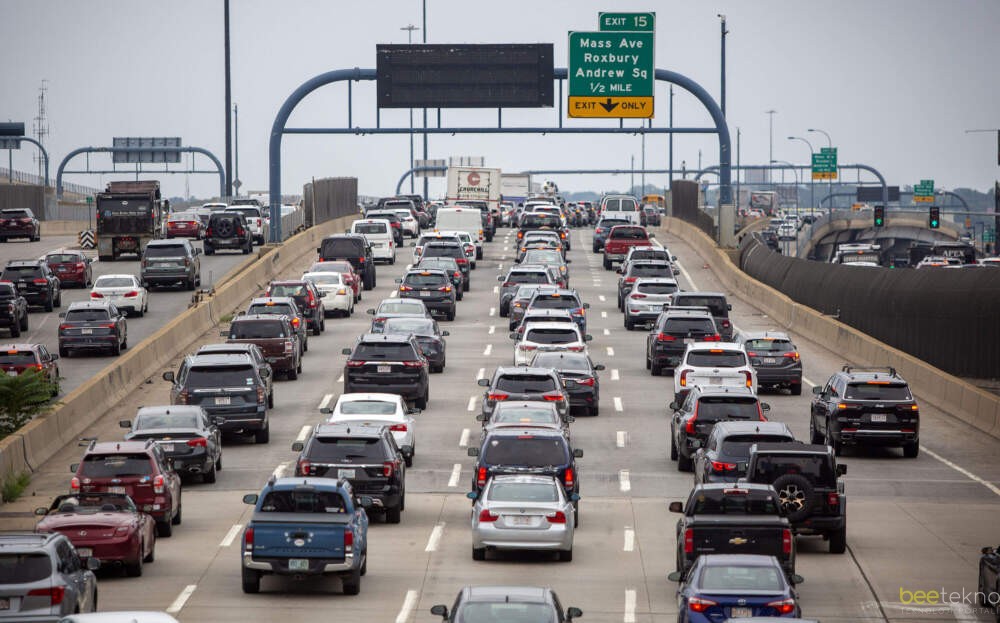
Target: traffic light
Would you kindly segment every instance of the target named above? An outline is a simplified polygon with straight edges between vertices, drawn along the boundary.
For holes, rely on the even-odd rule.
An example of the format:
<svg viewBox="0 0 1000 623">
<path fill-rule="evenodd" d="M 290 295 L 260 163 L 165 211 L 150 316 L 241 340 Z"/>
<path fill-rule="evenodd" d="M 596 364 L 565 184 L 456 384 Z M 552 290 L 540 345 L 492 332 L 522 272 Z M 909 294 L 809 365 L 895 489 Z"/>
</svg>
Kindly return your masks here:
<svg viewBox="0 0 1000 623">
<path fill-rule="evenodd" d="M 929 209 L 929 227 L 932 229 L 938 229 L 940 225 L 940 207 L 936 206 L 931 206 Z"/>
<path fill-rule="evenodd" d="M 876 205 L 873 212 L 874 222 L 874 227 L 883 227 L 885 223 L 885 207 L 882 205 Z"/>
</svg>

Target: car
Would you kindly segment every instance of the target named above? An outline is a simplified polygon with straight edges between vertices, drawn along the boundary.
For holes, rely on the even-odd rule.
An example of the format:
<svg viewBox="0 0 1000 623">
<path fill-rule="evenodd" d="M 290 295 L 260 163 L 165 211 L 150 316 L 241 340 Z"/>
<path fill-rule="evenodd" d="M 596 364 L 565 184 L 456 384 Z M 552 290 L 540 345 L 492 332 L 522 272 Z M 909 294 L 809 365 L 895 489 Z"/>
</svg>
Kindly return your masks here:
<svg viewBox="0 0 1000 623">
<path fill-rule="evenodd" d="M 508 317 L 510 304 L 514 294 L 519 286 L 525 284 L 541 284 L 556 285 L 552 274 L 544 265 L 529 265 L 521 264 L 509 269 L 505 275 L 498 276 L 497 280 L 501 283 L 499 293 L 499 313 L 501 317 Z"/>
<path fill-rule="evenodd" d="M 463 286 L 463 291 L 468 291 L 470 286 L 470 274 L 472 262 L 467 257 L 462 244 L 457 242 L 429 242 L 425 244 L 422 252 L 421 261 L 432 258 L 441 257 L 452 258 L 456 263 L 462 272 L 464 277 Z"/>
<path fill-rule="evenodd" d="M 0 374 L 11 376 L 16 376 L 31 370 L 43 376 L 50 383 L 51 396 L 55 397 L 60 392 L 59 385 L 61 378 L 58 363 L 59 355 L 50 353 L 45 345 L 37 343 L 10 343 L 0 345 Z"/>
<path fill-rule="evenodd" d="M 623 260 L 623 265 L 634 260 L 655 260 L 673 263 L 677 261 L 677 257 L 671 254 L 669 250 L 658 243 L 650 246 L 634 246 L 630 248 Z"/>
<path fill-rule="evenodd" d="M 463 274 L 460 267 L 453 257 L 430 257 L 421 259 L 417 264 L 411 267 L 416 270 L 430 270 L 435 269 L 444 271 L 449 275 L 456 294 L 456 300 L 461 301 L 467 288 L 469 277 Z"/>
<path fill-rule="evenodd" d="M 677 471 L 691 471 L 693 467 L 693 458 L 696 450 L 703 447 L 710 432 L 717 422 L 734 420 L 767 422 L 764 413 L 771 408 L 765 403 L 761 403 L 749 387 L 741 386 L 695 386 L 690 389 L 683 403 L 675 401 L 670 403 L 669 408 L 673 410 L 670 425 L 670 458 L 677 461 Z"/>
<path fill-rule="evenodd" d="M 504 400 L 496 403 L 489 415 L 482 413 L 476 415 L 476 420 L 482 422 L 482 431 L 481 440 L 487 435 L 494 430 L 505 428 L 547 428 L 560 431 L 566 438 L 570 439 L 570 424 L 575 421 L 574 417 L 565 414 L 558 408 L 557 403 L 535 400 L 513 401 Z"/>
<path fill-rule="evenodd" d="M 419 409 L 408 407 L 400 395 L 381 393 L 340 394 L 333 407 L 321 404 L 319 411 L 326 415 L 325 424 L 357 424 L 365 426 L 387 426 L 403 456 L 407 467 L 411 467 L 415 452 L 415 420 L 413 415 L 421 413 Z"/>
<path fill-rule="evenodd" d="M 786 333 L 774 331 L 759 331 L 755 332 L 739 332 L 733 339 L 744 347 L 756 372 L 759 387 L 787 388 L 794 397 L 802 394 L 802 364 L 799 351 Z"/>
<path fill-rule="evenodd" d="M 696 342 L 687 344 L 683 355 L 674 372 L 674 400 L 680 404 L 691 387 L 698 385 L 709 386 L 746 386 L 756 395 L 758 389 L 755 369 L 750 364 L 749 358 L 741 345 L 730 343 L 708 342 Z"/>
<path fill-rule="evenodd" d="M 557 269 L 563 287 L 568 287 L 570 275 L 568 265 L 571 260 L 566 260 L 556 249 L 536 248 L 532 247 L 525 250 L 522 257 L 522 262 L 529 265 L 545 265 Z"/>
<path fill-rule="evenodd" d="M 431 373 L 442 373 L 447 363 L 446 341 L 443 339 L 451 334 L 447 331 L 441 331 L 436 320 L 428 318 L 397 317 L 386 319 L 381 332 L 385 334 L 411 334 L 415 336 L 423 355 L 428 361 Z"/>
<path fill-rule="evenodd" d="M 367 291 L 376 287 L 377 279 L 375 261 L 371 246 L 362 234 L 335 234 L 322 239 L 317 250 L 319 261 L 343 260 L 350 262 L 357 273 L 361 275 L 363 289 Z"/>
<path fill-rule="evenodd" d="M 258 375 L 265 384 L 268 398 L 268 408 L 273 408 L 274 404 L 273 397 L 273 385 L 274 371 L 267 357 L 261 347 L 253 343 L 228 341 L 224 343 L 202 344 L 195 354 L 200 355 L 220 354 L 233 355 L 244 355 L 250 360 L 257 370 Z"/>
<path fill-rule="evenodd" d="M 794 435 L 785 423 L 772 421 L 763 422 L 755 421 L 719 421 L 712 427 L 704 445 L 695 451 L 693 459 L 694 484 L 719 482 L 734 483 L 745 475 L 750 448 L 754 443 L 778 443 L 795 441 Z"/>
<path fill-rule="evenodd" d="M 605 270 L 610 270 L 614 262 L 622 262 L 631 247 L 640 246 L 651 246 L 654 237 L 643 227 L 635 225 L 614 225 L 608 232 L 604 241 L 603 252 L 603 266 Z"/>
<path fill-rule="evenodd" d="M 44 260 L 12 260 L 6 264 L 0 276 L 0 281 L 13 282 L 17 287 L 18 291 L 26 300 L 29 306 L 42 306 L 46 312 L 51 312 L 54 308 L 61 307 L 61 283 L 58 277 L 53 274 Z"/>
<path fill-rule="evenodd" d="M 787 577 L 777 560 L 772 556 L 745 554 L 707 554 L 701 556 L 686 577 L 675 571 L 667 577 L 673 581 L 682 582 L 677 592 L 678 620 L 693 623 L 713 623 L 726 620 L 734 622 L 734 617 L 753 617 L 753 621 L 767 621 L 766 617 L 777 617 L 799 619 L 800 610 L 794 584 L 803 582 L 801 576 Z"/>
<path fill-rule="evenodd" d="M 623 301 L 623 323 L 625 328 L 630 331 L 635 329 L 637 325 L 647 325 L 655 322 L 660 313 L 670 305 L 671 295 L 678 291 L 678 285 L 675 279 L 671 278 L 651 277 L 638 277 Z"/>
<path fill-rule="evenodd" d="M 247 308 L 241 315 L 282 316 L 287 316 L 295 333 L 299 340 L 302 353 L 308 352 L 308 340 L 309 330 L 304 313 L 299 307 L 294 298 L 289 296 L 265 296 L 251 299 Z"/>
<path fill-rule="evenodd" d="M 461 244 L 472 269 L 476 269 L 476 247 L 475 242 L 471 233 L 467 231 L 453 230 L 440 230 L 440 235 L 456 236 Z"/>
<path fill-rule="evenodd" d="M 547 288 L 555 287 L 548 284 L 521 284 L 514 289 L 514 293 L 510 298 L 508 313 L 508 326 L 511 331 L 520 325 L 525 313 L 528 304 L 536 291 L 541 288 Z"/>
<path fill-rule="evenodd" d="M 562 352 L 588 352 L 586 343 L 592 340 L 592 335 L 582 333 L 576 326 L 570 327 L 560 323 L 546 322 L 539 322 L 526 325 L 522 339 L 514 346 L 514 365 L 527 365 L 537 352 L 553 351 Z"/>
<path fill-rule="evenodd" d="M 418 237 L 420 233 L 420 224 L 418 219 L 414 214 L 413 208 L 412 207 L 408 209 L 394 209 L 393 211 L 399 216 L 404 237 L 407 236 L 414 238 Z"/>
<path fill-rule="evenodd" d="M 543 212 L 526 212 L 522 216 L 518 225 L 518 230 L 516 234 L 516 240 L 519 244 L 528 232 L 538 230 L 552 230 L 559 234 L 561 239 L 566 240 L 563 221 L 561 215 Z"/>
<path fill-rule="evenodd" d="M 628 225 L 632 222 L 626 218 L 615 216 L 611 217 L 601 216 L 596 223 L 592 239 L 592 253 L 600 253 L 603 249 L 605 241 L 609 232 L 612 227 L 622 225 Z"/>
<path fill-rule="evenodd" d="M 325 296 L 316 287 L 312 281 L 304 279 L 296 280 L 274 280 L 270 282 L 265 292 L 265 297 L 289 297 L 294 300 L 305 321 L 307 331 L 311 329 L 313 335 L 320 335 L 325 329 Z"/>
<path fill-rule="evenodd" d="M 841 370 L 833 374 L 823 386 L 814 386 L 810 412 L 810 438 L 813 443 L 827 443 L 839 457 L 845 446 L 891 446 L 902 447 L 904 458 L 917 458 L 919 450 L 920 411 L 906 381 L 892 368 L 868 368 L 844 365 Z"/>
<path fill-rule="evenodd" d="M 40 223 L 30 208 L 5 208 L 0 211 L 0 242 L 6 242 L 13 238 L 26 238 L 29 242 L 40 241 Z"/>
<path fill-rule="evenodd" d="M 63 616 L 78 612 L 94 612 L 97 607 L 98 596 L 97 581 L 94 571 L 100 567 L 100 560 L 92 557 L 83 562 L 69 539 L 61 533 L 5 532 L 0 535 L 0 566 L 4 571 L 0 584 L 0 590 L 4 596 L 0 601 L 8 606 L 0 612 L 0 621 L 59 621 Z"/>
<path fill-rule="evenodd" d="M 659 210 L 656 206 L 645 206 L 641 209 L 640 216 L 640 225 L 645 226 L 660 226 L 661 222 L 661 216 Z"/>
<path fill-rule="evenodd" d="M 58 347 L 60 357 L 67 358 L 71 352 L 101 350 L 117 356 L 128 347 L 128 331 L 125 316 L 114 304 L 104 301 L 72 302 L 65 312 L 58 314 L 61 320 L 58 329 Z"/>
<path fill-rule="evenodd" d="M 530 365 L 537 368 L 550 368 L 556 371 L 562 381 L 569 403 L 570 410 L 574 407 L 582 408 L 588 415 L 595 416 L 599 415 L 600 382 L 597 372 L 606 369 L 603 364 L 594 364 L 586 353 L 562 352 L 539 352 L 534 357 Z"/>
<path fill-rule="evenodd" d="M 1000 557 L 999 548 L 990 546 L 981 548 L 981 555 L 979 560 L 977 605 L 984 608 L 992 608 L 995 614 L 1000 615 Z"/>
<path fill-rule="evenodd" d="M 673 277 L 673 271 L 670 263 L 657 260 L 634 260 L 622 264 L 618 271 L 620 275 L 618 282 L 618 309 L 623 312 L 626 298 L 632 290 L 636 281 L 640 278 L 660 278 L 669 279 Z"/>
<path fill-rule="evenodd" d="M 204 483 L 215 483 L 218 469 L 222 469 L 222 446 L 221 433 L 216 424 L 200 406 L 186 405 L 170 405 L 166 406 L 144 406 L 138 410 L 133 420 L 119 420 L 119 427 L 129 430 L 125 435 L 125 441 L 144 441 L 152 439 L 160 445 L 175 471 L 182 476 L 200 476 Z"/>
<path fill-rule="evenodd" d="M 214 255 L 219 249 L 237 250 L 245 254 L 251 253 L 253 248 L 253 234 L 242 212 L 226 210 L 210 213 L 203 240 L 204 255 Z"/>
<path fill-rule="evenodd" d="M 264 210 L 260 207 L 255 205 L 245 204 L 238 205 L 230 205 L 223 211 L 227 213 L 236 212 L 242 214 L 248 227 L 254 242 L 259 245 L 263 245 L 267 242 L 269 235 L 269 220 L 265 217 Z"/>
<path fill-rule="evenodd" d="M 363 235 L 369 243 L 372 249 L 373 259 L 377 261 L 382 260 L 389 264 L 394 264 L 396 259 L 396 245 L 390 222 L 384 219 L 366 219 L 355 220 L 351 225 L 350 233 Z"/>
<path fill-rule="evenodd" d="M 734 330 L 730 320 L 729 313 L 733 307 L 728 302 L 725 294 L 716 292 L 701 292 L 682 291 L 674 294 L 672 298 L 671 306 L 682 307 L 706 307 L 711 313 L 722 342 L 732 342 Z"/>
<path fill-rule="evenodd" d="M 447 320 L 451 321 L 455 319 L 457 307 L 456 290 L 453 286 L 451 275 L 443 270 L 423 268 L 425 269 L 411 269 L 401 278 L 395 281 L 400 284 L 398 291 L 400 300 L 411 299 L 419 300 L 426 308 L 429 313 L 437 312 L 444 315 Z"/>
<path fill-rule="evenodd" d="M 378 392 L 398 394 L 414 403 L 417 408 L 426 410 L 429 399 L 429 363 L 423 355 L 415 336 L 396 334 L 375 334 L 369 333 L 359 337 L 353 349 L 347 347 L 341 352 L 348 356 L 344 371 L 344 393 Z"/>
<path fill-rule="evenodd" d="M 351 316 L 354 310 L 355 296 L 352 286 L 345 281 L 346 277 L 345 273 L 333 272 L 307 272 L 302 275 L 302 279 L 312 283 L 313 287 L 322 295 L 323 314 L 326 319 L 337 314 L 347 317 Z M 325 327 L 325 321 L 321 326 Z"/>
<path fill-rule="evenodd" d="M 259 375 L 257 364 L 242 354 L 203 354 L 185 356 L 176 374 L 172 371 L 163 372 L 162 379 L 171 383 L 171 404 L 201 406 L 224 434 L 252 434 L 257 444 L 269 443 L 269 422 L 267 384 Z"/>
<path fill-rule="evenodd" d="M 75 493 L 56 496 L 50 506 L 35 508 L 35 515 L 41 517 L 34 530 L 41 534 L 62 533 L 73 543 L 80 560 L 95 558 L 106 568 L 120 564 L 128 577 L 142 576 L 144 563 L 155 561 L 156 526 L 153 517 L 139 509 L 128 495 L 116 493 Z"/>
<path fill-rule="evenodd" d="M 392 233 L 393 241 L 397 248 L 403 246 L 404 240 L 402 230 L 402 223 L 398 214 L 390 210 L 372 210 L 365 213 L 365 218 L 383 220 L 389 222 L 391 233 Z"/>
<path fill-rule="evenodd" d="M 528 309 L 523 314 L 516 328 L 508 336 L 517 341 L 523 339 L 526 328 L 534 323 L 544 322 L 564 324 L 569 326 L 579 328 L 578 323 L 569 310 L 561 309 Z"/>
<path fill-rule="evenodd" d="M 294 474 L 299 477 L 346 480 L 358 495 L 370 496 L 372 509 L 384 513 L 386 523 L 399 524 L 405 507 L 406 471 L 404 456 L 388 426 L 379 424 L 371 425 L 348 423 L 331 423 L 316 425 L 307 440 L 293 442 L 292 450 L 298 452 Z"/>
<path fill-rule="evenodd" d="M 714 319 L 710 311 L 703 307 L 677 307 L 672 305 L 659 314 L 646 338 L 646 366 L 654 377 L 665 371 L 671 372 L 680 361 L 688 343 L 699 341 L 721 341 L 721 337 L 717 331 Z"/>
<path fill-rule="evenodd" d="M 19 337 L 21 332 L 29 330 L 29 313 L 27 300 L 20 294 L 16 285 L 8 281 L 0 281 L 0 327 L 5 327 L 9 329 L 11 338 Z"/>
<path fill-rule="evenodd" d="M 398 298 L 388 298 L 381 301 L 377 308 L 367 309 L 366 313 L 373 316 L 370 332 L 375 333 L 380 333 L 386 319 L 394 317 L 406 317 L 433 318 L 424 304 L 420 299 Z"/>
<path fill-rule="evenodd" d="M 349 285 L 353 291 L 355 303 L 360 301 L 362 297 L 363 281 L 361 275 L 355 271 L 354 266 L 349 262 L 345 260 L 335 260 L 331 261 L 321 261 L 313 263 L 306 272 L 309 273 L 330 273 L 332 272 L 341 274 L 343 283 Z"/>
<path fill-rule="evenodd" d="M 833 448 L 825 445 L 796 443 L 772 443 L 760 442 L 751 446 L 744 482 L 771 484 L 778 493 L 784 516 L 788 518 L 796 535 L 819 535 L 828 541 L 830 553 L 843 554 L 846 550 L 847 536 L 847 498 L 841 477 L 847 473 L 847 465 L 837 463 Z"/>
<path fill-rule="evenodd" d="M 163 449 L 152 440 L 136 441 L 99 442 L 94 438 L 89 443 L 80 462 L 71 465 L 70 470 L 74 475 L 70 482 L 70 493 L 84 495 L 98 493 L 115 493 L 128 495 L 140 510 L 152 516 L 156 523 L 156 536 L 167 537 L 172 535 L 173 526 L 182 524 L 182 486 L 180 477 L 173 468 Z"/>
<path fill-rule="evenodd" d="M 430 607 L 430 613 L 441 618 L 446 623 L 459 623 L 467 621 L 506 621 L 516 617 L 531 621 L 541 621 L 568 622 L 583 616 L 582 610 L 576 607 L 568 607 L 564 612 L 557 595 L 552 589 L 545 587 L 511 586 L 467 586 L 460 590 L 450 612 L 446 605 L 440 604 Z"/>
<path fill-rule="evenodd" d="M 540 401 L 554 404 L 560 416 L 564 421 L 569 415 L 569 397 L 557 372 L 549 368 L 537 368 L 524 366 L 514 367 L 497 367 L 490 379 L 483 378 L 477 381 L 478 385 L 485 388 L 481 405 L 481 413 L 488 419 L 497 405 L 502 402 Z"/>
<path fill-rule="evenodd" d="M 522 240 L 518 243 L 518 247 L 515 259 L 515 263 L 530 263 L 523 260 L 528 251 L 535 250 L 545 250 L 558 252 L 560 256 L 561 260 L 566 260 L 568 250 L 558 232 L 553 230 L 535 230 L 527 232 Z"/>
<path fill-rule="evenodd" d="M 54 273 L 59 279 L 61 289 L 73 283 L 81 288 L 89 287 L 92 282 L 92 259 L 79 250 L 69 249 L 60 249 L 47 253 L 44 257 L 44 261 L 48 265 L 50 272 Z"/>
<path fill-rule="evenodd" d="M 296 338 L 296 334 L 290 318 L 286 316 L 247 314 L 233 318 L 228 330 L 220 332 L 221 337 L 227 337 L 227 344 L 234 346 L 255 346 L 264 356 L 267 367 L 262 369 L 259 362 L 254 361 L 254 365 L 262 382 L 266 385 L 268 407 L 273 407 L 273 373 L 282 373 L 290 380 L 296 380 L 302 371 L 302 359 L 301 342 Z M 224 354 L 235 354 L 232 350 Z"/>
<path fill-rule="evenodd" d="M 149 295 L 148 291 L 136 276 L 129 274 L 105 274 L 96 279 L 90 293 L 90 300 L 95 301 L 105 301 L 114 305 L 121 311 L 129 315 L 143 317 L 148 310 Z"/>
<path fill-rule="evenodd" d="M 186 211 L 172 214 L 167 218 L 166 227 L 166 238 L 192 238 L 198 240 L 202 239 L 205 229 L 205 224 L 198 213 L 193 211 Z"/>
<path fill-rule="evenodd" d="M 538 288 L 529 302 L 525 313 L 540 309 L 556 309 L 568 311 L 582 332 L 586 333 L 587 327 L 586 309 L 590 309 L 590 304 L 582 301 L 580 296 L 576 290 L 544 288 Z"/>
<path fill-rule="evenodd" d="M 243 531 L 241 551 L 241 576 L 243 593 L 259 594 L 262 575 L 277 575 L 301 578 L 312 576 L 339 576 L 345 595 L 356 595 L 360 592 L 361 578 L 367 571 L 367 545 L 368 517 L 363 505 L 372 502 L 367 496 L 356 496 L 352 485 L 345 479 L 315 478 L 277 478 L 271 477 L 259 494 L 243 495 L 243 502 L 254 506 L 253 512 Z M 304 545 L 308 539 L 309 547 L 298 546 L 299 541 Z"/>
<path fill-rule="evenodd" d="M 472 560 L 485 560 L 488 550 L 511 550 L 554 551 L 561 562 L 571 562 L 573 557 L 573 535 L 575 530 L 573 505 L 579 498 L 578 494 L 567 494 L 559 482 L 552 475 L 493 475 L 478 493 L 470 492 L 467 496 L 474 501 L 471 516 Z"/>
<path fill-rule="evenodd" d="M 791 224 L 782 224 L 777 230 L 777 236 L 779 241 L 792 241 L 796 239 L 797 235 L 797 228 Z"/>
</svg>

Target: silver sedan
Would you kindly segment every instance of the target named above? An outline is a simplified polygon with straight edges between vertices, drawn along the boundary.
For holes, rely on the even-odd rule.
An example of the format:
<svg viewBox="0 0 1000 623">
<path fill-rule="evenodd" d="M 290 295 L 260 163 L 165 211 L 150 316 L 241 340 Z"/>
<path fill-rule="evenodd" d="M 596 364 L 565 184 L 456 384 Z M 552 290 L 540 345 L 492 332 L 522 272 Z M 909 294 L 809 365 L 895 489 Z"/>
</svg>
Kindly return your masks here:
<svg viewBox="0 0 1000 623">
<path fill-rule="evenodd" d="M 575 522 L 573 502 L 580 497 L 575 493 L 568 497 L 555 477 L 530 475 L 499 475 L 490 479 L 480 493 L 470 492 L 467 496 L 474 501 L 471 519 L 473 560 L 485 560 L 487 549 L 519 549 L 556 551 L 561 562 L 572 561 Z"/>
</svg>

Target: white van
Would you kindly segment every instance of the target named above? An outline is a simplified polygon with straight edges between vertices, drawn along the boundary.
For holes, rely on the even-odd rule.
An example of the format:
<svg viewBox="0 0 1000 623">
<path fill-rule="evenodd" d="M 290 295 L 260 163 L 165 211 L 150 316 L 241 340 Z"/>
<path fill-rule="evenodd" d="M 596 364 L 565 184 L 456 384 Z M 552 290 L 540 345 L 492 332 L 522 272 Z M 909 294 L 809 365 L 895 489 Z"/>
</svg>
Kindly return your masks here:
<svg viewBox="0 0 1000 623">
<path fill-rule="evenodd" d="M 448 207 L 438 209 L 435 226 L 438 231 L 463 231 L 469 233 L 476 248 L 475 255 L 476 259 L 482 259 L 483 253 L 484 236 L 481 211 L 476 208 Z"/>
<path fill-rule="evenodd" d="M 640 207 L 638 201 L 633 197 L 629 195 L 608 195 L 602 198 L 601 209 L 601 216 L 629 219 L 635 225 L 640 225 Z"/>
<path fill-rule="evenodd" d="M 363 235 L 371 247 L 373 256 L 376 261 L 384 260 L 391 264 L 395 264 L 396 247 L 390 221 L 383 219 L 359 219 L 352 223 L 349 233 Z"/>
</svg>

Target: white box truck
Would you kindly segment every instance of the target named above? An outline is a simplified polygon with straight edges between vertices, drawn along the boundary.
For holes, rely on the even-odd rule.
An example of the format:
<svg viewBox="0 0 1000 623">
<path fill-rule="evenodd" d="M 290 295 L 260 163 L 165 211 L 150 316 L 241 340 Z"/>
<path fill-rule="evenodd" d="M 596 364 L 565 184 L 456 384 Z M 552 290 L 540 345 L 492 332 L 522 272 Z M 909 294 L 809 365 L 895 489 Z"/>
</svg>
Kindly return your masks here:
<svg viewBox="0 0 1000 623">
<path fill-rule="evenodd" d="M 501 192 L 501 169 L 470 167 L 449 167 L 447 174 L 447 186 L 446 203 L 451 204 L 461 200 L 479 200 L 487 202 L 491 210 L 498 210 Z"/>
</svg>

